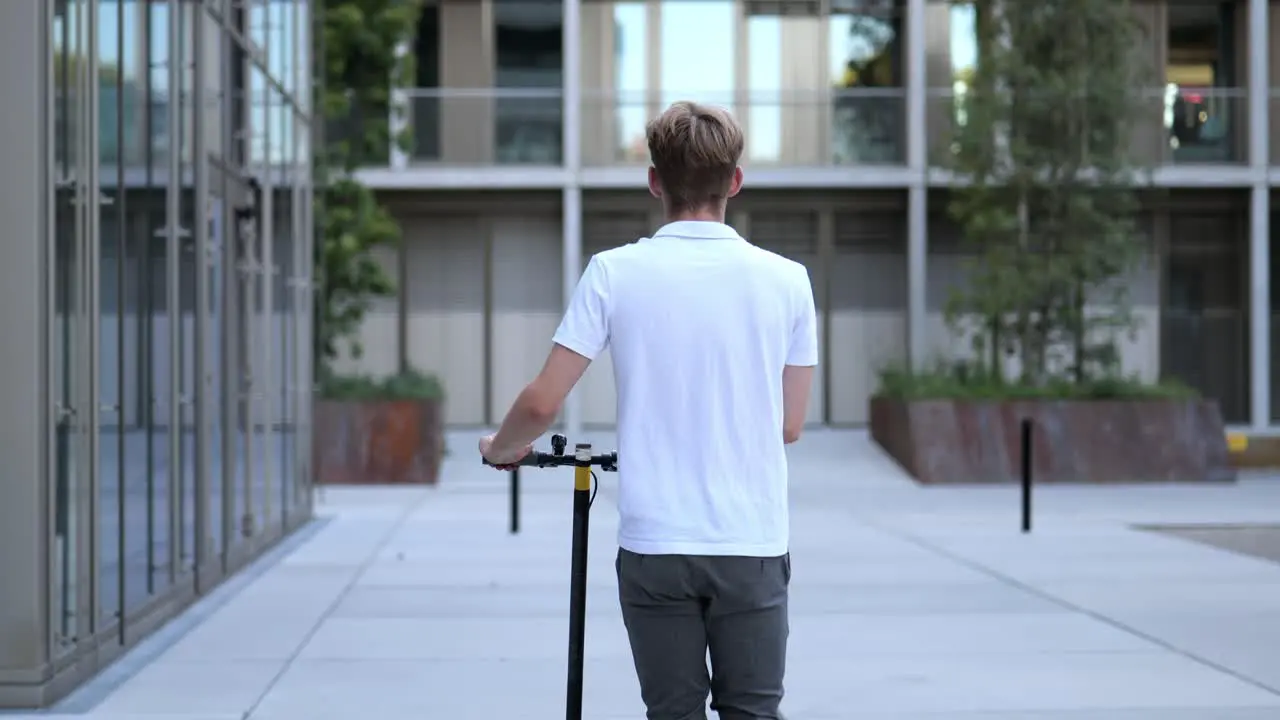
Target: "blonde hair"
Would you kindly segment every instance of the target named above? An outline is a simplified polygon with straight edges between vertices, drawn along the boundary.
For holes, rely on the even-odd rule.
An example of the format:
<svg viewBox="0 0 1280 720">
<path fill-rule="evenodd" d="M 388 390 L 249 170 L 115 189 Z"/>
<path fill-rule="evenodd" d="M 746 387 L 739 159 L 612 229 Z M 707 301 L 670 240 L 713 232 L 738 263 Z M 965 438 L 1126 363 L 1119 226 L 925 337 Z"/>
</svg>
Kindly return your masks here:
<svg viewBox="0 0 1280 720">
<path fill-rule="evenodd" d="M 729 112 L 721 108 L 680 100 L 646 125 L 646 138 L 652 162 L 662 186 L 663 194 L 672 210 L 695 210 L 726 200 L 744 148 L 744 136 L 741 128 Z"/>
</svg>

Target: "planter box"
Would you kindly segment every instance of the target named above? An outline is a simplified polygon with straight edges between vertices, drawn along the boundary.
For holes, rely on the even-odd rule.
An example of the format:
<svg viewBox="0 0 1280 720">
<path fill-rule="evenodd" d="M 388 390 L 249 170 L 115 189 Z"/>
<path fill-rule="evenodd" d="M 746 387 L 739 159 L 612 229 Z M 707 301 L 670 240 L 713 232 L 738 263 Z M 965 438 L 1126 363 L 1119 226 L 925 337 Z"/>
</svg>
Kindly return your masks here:
<svg viewBox="0 0 1280 720">
<path fill-rule="evenodd" d="M 1068 482 L 1089 483 L 1234 481 L 1236 472 L 1230 467 L 1223 423 L 1216 403 L 1204 401 L 1125 400 L 1113 401 L 905 401 L 880 397 L 871 399 L 871 433 L 874 440 L 921 484 L 991 483 L 1019 483 L 1021 476 L 1021 421 L 1029 417 L 1034 423 L 1032 446 L 1034 482 Z"/>
<path fill-rule="evenodd" d="M 313 459 L 316 482 L 320 484 L 436 484 L 444 450 L 441 403 L 437 401 L 413 400 L 378 401 L 335 401 L 316 398 L 313 408 Z"/>
</svg>

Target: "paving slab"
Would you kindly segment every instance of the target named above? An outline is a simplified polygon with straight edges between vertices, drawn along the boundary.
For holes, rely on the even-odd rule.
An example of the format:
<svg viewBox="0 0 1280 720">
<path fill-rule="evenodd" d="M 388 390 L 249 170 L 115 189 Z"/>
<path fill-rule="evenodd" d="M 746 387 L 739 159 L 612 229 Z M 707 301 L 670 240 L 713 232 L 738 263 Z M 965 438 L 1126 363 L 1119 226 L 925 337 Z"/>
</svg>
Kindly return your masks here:
<svg viewBox="0 0 1280 720">
<path fill-rule="evenodd" d="M 1280 719 L 1280 565 L 1134 528 L 1141 523 L 1280 521 L 1280 483 L 1246 483 L 1208 488 L 1048 487 L 1038 494 L 1035 532 L 1017 532 L 1017 493 L 1007 488 L 919 488 L 870 444 L 864 432 L 813 432 L 790 450 L 793 477 L 791 647 L 785 709 L 791 717 L 816 720 L 1270 720 Z M 325 488 L 319 506 L 329 524 L 105 696 L 89 714 L 97 720 L 280 720 L 470 718 L 535 720 L 563 718 L 571 516 L 570 473 L 530 472 L 523 479 L 521 533 L 508 533 L 506 476 L 481 467 L 462 451 L 447 460 L 440 488 Z M 616 492 L 605 475 L 593 510 L 589 569 L 585 717 L 603 720 L 644 717 L 616 599 Z M 470 449 L 474 434 L 451 435 L 449 447 Z M 590 439 L 611 446 L 607 433 Z"/>
</svg>

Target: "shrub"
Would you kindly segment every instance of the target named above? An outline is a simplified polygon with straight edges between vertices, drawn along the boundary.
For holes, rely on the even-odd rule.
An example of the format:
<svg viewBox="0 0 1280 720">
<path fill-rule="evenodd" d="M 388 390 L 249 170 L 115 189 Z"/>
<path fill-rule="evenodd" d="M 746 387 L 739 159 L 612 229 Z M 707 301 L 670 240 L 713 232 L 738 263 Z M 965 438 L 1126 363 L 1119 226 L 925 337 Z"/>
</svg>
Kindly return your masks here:
<svg viewBox="0 0 1280 720">
<path fill-rule="evenodd" d="M 962 363 L 948 364 L 939 363 L 930 369 L 914 372 L 903 366 L 896 365 L 880 370 L 877 396 L 905 400 L 1119 400 L 1195 399 L 1199 392 L 1178 382 L 1147 383 L 1134 376 L 1111 375 L 1092 378 L 1079 382 L 1072 378 L 1053 378 L 1040 385 L 1004 381 L 998 376 Z"/>
<path fill-rule="evenodd" d="M 445 396 L 443 386 L 436 376 L 409 369 L 386 377 L 378 378 L 366 375 L 328 375 L 320 381 L 320 394 L 323 399 L 345 401 L 430 400 L 443 400 Z"/>
</svg>

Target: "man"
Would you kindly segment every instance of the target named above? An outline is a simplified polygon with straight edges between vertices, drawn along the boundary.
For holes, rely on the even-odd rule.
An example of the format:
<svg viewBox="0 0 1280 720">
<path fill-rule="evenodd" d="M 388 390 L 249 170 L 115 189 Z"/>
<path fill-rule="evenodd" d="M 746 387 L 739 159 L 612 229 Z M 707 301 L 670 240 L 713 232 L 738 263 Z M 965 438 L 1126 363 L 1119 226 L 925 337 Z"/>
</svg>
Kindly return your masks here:
<svg viewBox="0 0 1280 720">
<path fill-rule="evenodd" d="M 790 576 L 786 444 L 799 439 L 818 353 L 813 293 L 805 267 L 749 244 L 724 222 L 727 202 L 742 187 L 743 132 L 730 115 L 721 109 L 680 101 L 647 126 L 650 157 L 649 190 L 663 205 L 667 222 L 652 237 L 593 256 L 579 282 L 542 372 L 518 396 L 498 433 L 480 440 L 482 456 L 496 465 L 512 464 L 531 451 L 530 443 L 549 428 L 567 395 L 599 352 L 610 346 L 616 379 L 620 525 L 617 570 L 622 611 L 649 720 L 702 720 L 708 695 L 721 720 L 780 719 L 788 628 L 787 604 Z"/>
</svg>

